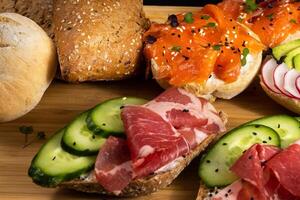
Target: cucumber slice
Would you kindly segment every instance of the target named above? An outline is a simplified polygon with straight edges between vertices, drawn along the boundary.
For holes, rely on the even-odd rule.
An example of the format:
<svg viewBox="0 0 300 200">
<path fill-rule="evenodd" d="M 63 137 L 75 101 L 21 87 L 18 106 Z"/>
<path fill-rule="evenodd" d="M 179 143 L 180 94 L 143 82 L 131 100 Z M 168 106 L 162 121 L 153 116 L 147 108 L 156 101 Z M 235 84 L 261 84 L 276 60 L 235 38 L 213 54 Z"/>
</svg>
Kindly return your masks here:
<svg viewBox="0 0 300 200">
<path fill-rule="evenodd" d="M 295 117 L 296 120 L 300 122 L 300 117 Z"/>
<path fill-rule="evenodd" d="M 34 182 L 42 186 L 49 187 L 54 187 L 63 181 L 70 180 L 74 178 L 78 177 L 82 174 L 87 172 L 92 169 L 95 162 L 96 156 L 81 157 L 70 154 L 64 151 L 61 147 L 61 140 L 64 133 L 64 129 L 63 129 L 49 139 L 48 142 L 43 145 L 32 161 L 31 165 L 28 171 L 28 175 L 32 178 Z"/>
<path fill-rule="evenodd" d="M 275 116 L 271 116 L 262 118 L 252 121 L 246 124 L 261 124 L 269 127 L 273 129 L 277 132 L 280 137 L 281 141 L 281 147 L 284 148 L 288 147 L 289 145 L 293 143 L 297 140 L 300 139 L 300 122 L 296 119 L 293 117 L 286 115 L 273 115 Z"/>
<path fill-rule="evenodd" d="M 249 125 L 247 126 L 243 126 L 232 130 L 225 135 L 213 146 L 210 149 L 207 153 L 201 160 L 199 168 L 199 175 L 207 187 L 222 187 L 230 184 L 239 178 L 235 174 L 229 170 L 230 168 L 235 162 L 243 153 L 246 150 L 250 148 L 253 144 L 260 143 L 271 145 L 280 146 L 280 139 L 277 133 L 272 129 L 268 127 L 261 125 Z"/>
<path fill-rule="evenodd" d="M 85 112 L 80 115 L 72 122 L 66 127 L 62 140 L 61 144 L 63 149 L 68 152 L 75 155 L 81 156 L 96 155 L 98 152 L 101 146 L 105 143 L 106 139 L 98 135 L 96 135 L 91 131 L 87 128 L 86 121 L 89 112 Z"/>
<path fill-rule="evenodd" d="M 132 97 L 121 97 L 123 98 L 118 98 L 106 101 L 100 104 L 93 109 L 89 114 L 86 121 L 87 123 L 88 128 L 95 133 L 98 134 L 105 136 L 112 134 L 122 134 L 124 131 L 124 129 L 122 121 L 120 115 L 121 110 L 124 105 L 138 105 L 145 104 L 148 100 Z"/>
</svg>

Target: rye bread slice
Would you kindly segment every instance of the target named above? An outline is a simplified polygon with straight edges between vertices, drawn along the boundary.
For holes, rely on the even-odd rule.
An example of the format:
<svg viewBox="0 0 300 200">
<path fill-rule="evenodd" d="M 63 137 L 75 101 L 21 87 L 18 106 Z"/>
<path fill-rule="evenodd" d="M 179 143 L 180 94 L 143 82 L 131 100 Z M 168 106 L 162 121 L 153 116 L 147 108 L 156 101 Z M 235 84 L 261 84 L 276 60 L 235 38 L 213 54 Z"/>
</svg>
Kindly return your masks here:
<svg viewBox="0 0 300 200">
<path fill-rule="evenodd" d="M 213 134 L 215 135 L 210 135 L 198 146 L 192 151 L 183 158 L 185 159 L 180 159 L 176 165 L 173 169 L 168 171 L 156 174 L 151 175 L 147 177 L 141 179 L 137 179 L 133 181 L 124 189 L 122 191 L 119 195 L 121 197 L 132 197 L 150 194 L 158 190 L 166 187 L 171 184 L 174 179 L 189 165 L 189 163 L 203 151 L 204 151 L 209 144 L 216 138 L 217 138 L 218 134 Z M 88 193 L 95 193 L 107 195 L 115 195 L 105 190 L 100 184 L 99 184 L 95 178 L 86 180 L 77 179 L 61 183 L 58 187 L 63 188 L 71 189 Z"/>
</svg>

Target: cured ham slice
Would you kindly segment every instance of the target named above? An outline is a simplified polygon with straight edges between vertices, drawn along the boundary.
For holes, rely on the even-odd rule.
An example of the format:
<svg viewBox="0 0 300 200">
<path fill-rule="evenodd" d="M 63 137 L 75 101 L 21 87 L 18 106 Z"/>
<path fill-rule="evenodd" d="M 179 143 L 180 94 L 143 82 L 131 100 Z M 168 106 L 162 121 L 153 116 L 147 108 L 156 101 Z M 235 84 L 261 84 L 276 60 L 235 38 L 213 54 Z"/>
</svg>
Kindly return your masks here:
<svg viewBox="0 0 300 200">
<path fill-rule="evenodd" d="M 99 152 L 96 160 L 95 167 L 95 173 L 97 180 L 103 187 L 112 192 L 116 194 L 120 193 L 122 188 L 126 187 L 132 179 L 132 169 L 129 149 L 125 140 L 120 138 L 113 137 L 109 137 Z"/>
<path fill-rule="evenodd" d="M 133 164 L 133 170 L 137 178 L 148 175 L 163 166 L 172 161 L 176 158 L 186 154 L 192 149 L 203 141 L 210 134 L 217 133 L 225 130 L 224 123 L 212 105 L 204 99 L 200 99 L 184 90 L 176 88 L 171 88 L 160 95 L 155 99 L 142 106 L 127 106 L 123 109 L 122 116 L 130 150 Z"/>
<path fill-rule="evenodd" d="M 217 195 L 213 195 L 210 199 L 215 200 L 229 199 L 236 200 L 246 200 L 250 199 L 261 200 L 300 200 L 300 140 L 287 148 L 281 151 L 275 147 L 256 144 L 246 151 L 232 167 L 231 170 L 237 174 L 241 179 L 220 191 L 219 191 Z M 231 194 L 226 193 L 229 189 L 236 192 Z"/>
<path fill-rule="evenodd" d="M 298 144 L 293 144 L 283 151 L 275 156 L 267 163 L 267 167 L 272 170 L 275 176 L 278 180 L 281 186 L 291 193 L 291 194 L 295 196 L 300 197 L 300 145 Z"/>
<path fill-rule="evenodd" d="M 225 130 L 225 125 L 221 118 L 212 105 L 206 99 L 200 99 L 193 95 L 181 89 L 172 88 L 167 90 L 155 99 L 142 106 L 125 106 L 122 110 L 121 115 L 124 125 L 125 132 L 127 137 L 126 140 L 112 137 L 109 138 L 99 153 L 95 167 L 96 176 L 99 183 L 107 190 L 117 194 L 129 184 L 134 179 L 145 177 L 155 172 L 178 158 L 187 154 L 206 139 L 211 134 L 216 134 Z"/>
</svg>

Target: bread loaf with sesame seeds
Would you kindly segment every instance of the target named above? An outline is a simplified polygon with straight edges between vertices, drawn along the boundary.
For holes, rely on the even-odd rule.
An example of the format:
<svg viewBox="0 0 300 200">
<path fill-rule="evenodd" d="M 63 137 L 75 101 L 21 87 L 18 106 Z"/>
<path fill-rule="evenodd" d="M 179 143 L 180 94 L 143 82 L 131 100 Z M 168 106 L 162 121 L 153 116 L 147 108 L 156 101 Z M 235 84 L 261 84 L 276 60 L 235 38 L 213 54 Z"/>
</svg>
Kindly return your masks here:
<svg viewBox="0 0 300 200">
<path fill-rule="evenodd" d="M 142 36 L 149 23 L 144 14 L 143 9 L 143 4 L 141 0 L 54 0 L 54 11 L 53 18 L 55 29 L 55 39 L 58 51 L 61 74 L 61 78 L 69 82 L 97 81 L 102 80 L 119 80 L 131 77 L 138 73 L 142 54 Z"/>
<path fill-rule="evenodd" d="M 52 18 L 53 6 L 53 0 L 0 0 L 0 13 L 5 12 L 14 12 L 20 14 L 29 18 L 36 22 L 39 25 L 46 31 L 49 36 L 53 38 Z"/>
</svg>

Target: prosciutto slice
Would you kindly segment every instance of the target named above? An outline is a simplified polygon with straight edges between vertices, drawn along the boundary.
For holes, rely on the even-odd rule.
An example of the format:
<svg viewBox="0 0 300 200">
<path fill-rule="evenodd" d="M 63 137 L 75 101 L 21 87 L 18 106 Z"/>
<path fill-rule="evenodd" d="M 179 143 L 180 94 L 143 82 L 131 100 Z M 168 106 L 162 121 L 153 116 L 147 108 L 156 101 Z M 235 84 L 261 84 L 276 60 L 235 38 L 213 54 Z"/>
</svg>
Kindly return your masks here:
<svg viewBox="0 0 300 200">
<path fill-rule="evenodd" d="M 225 125 L 221 118 L 212 105 L 204 99 L 200 99 L 193 95 L 181 89 L 170 88 L 153 100 L 142 106 L 136 106 L 128 105 L 123 108 L 121 113 L 127 140 L 110 137 L 99 153 L 95 168 L 97 180 L 106 189 L 117 194 L 129 184 L 133 179 L 148 176 L 178 158 L 187 154 L 206 139 L 211 134 L 216 134 L 225 130 Z"/>
<path fill-rule="evenodd" d="M 175 88 L 171 88 L 153 100 L 142 106 L 127 106 L 123 109 L 122 116 L 127 137 L 127 140 L 131 154 L 131 158 L 133 163 L 133 171 L 137 178 L 146 176 L 177 158 L 188 153 L 192 149 L 205 140 L 209 134 L 217 133 L 225 130 L 224 123 L 212 105 L 204 99 L 200 99 L 182 89 Z"/>
<path fill-rule="evenodd" d="M 255 144 L 243 154 L 231 168 L 231 170 L 237 174 L 241 179 L 238 181 L 220 191 L 217 195 L 213 195 L 208 199 L 219 200 L 225 199 L 240 200 L 247 200 L 251 199 L 260 200 L 300 200 L 300 141 L 299 141 L 283 150 L 279 150 L 278 148 L 270 146 Z M 234 194 L 224 193 L 229 190 L 235 190 Z"/>
</svg>

